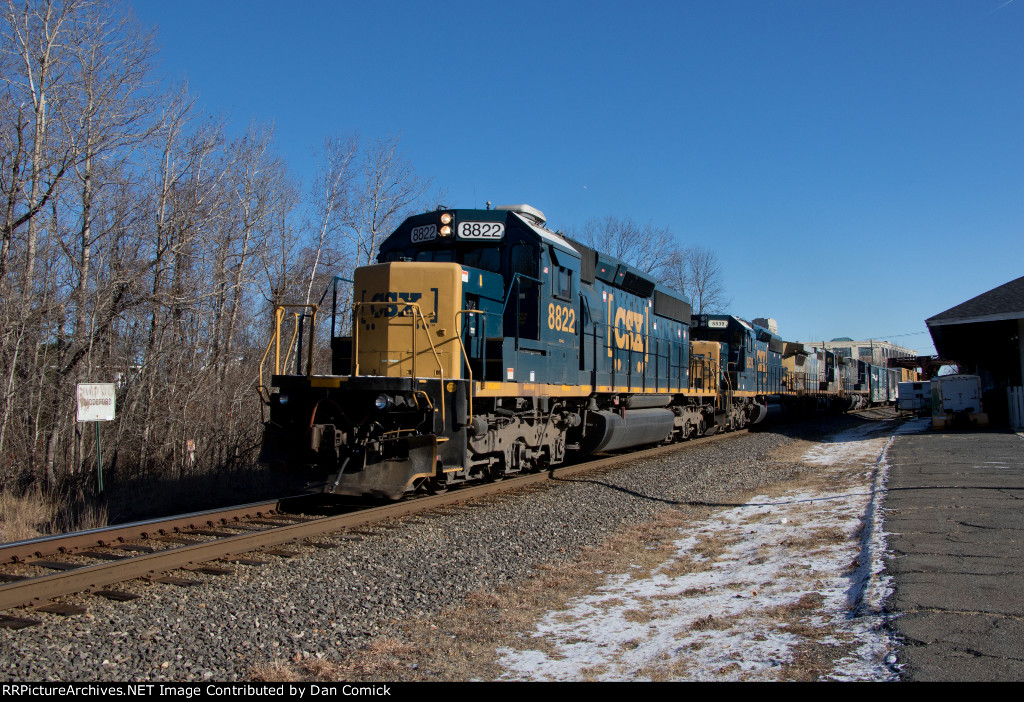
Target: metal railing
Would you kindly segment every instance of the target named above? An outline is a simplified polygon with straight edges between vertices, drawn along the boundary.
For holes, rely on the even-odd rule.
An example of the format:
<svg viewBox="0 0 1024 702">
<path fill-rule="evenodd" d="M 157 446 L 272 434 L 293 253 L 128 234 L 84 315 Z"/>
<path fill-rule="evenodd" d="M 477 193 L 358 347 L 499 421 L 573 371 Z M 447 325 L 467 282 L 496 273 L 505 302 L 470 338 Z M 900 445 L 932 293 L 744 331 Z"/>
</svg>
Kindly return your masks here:
<svg viewBox="0 0 1024 702">
<path fill-rule="evenodd" d="M 698 379 L 701 390 L 714 390 L 717 395 L 719 374 L 719 365 L 717 361 L 700 355 L 691 355 L 690 360 L 690 387 L 696 389 Z"/>
<path fill-rule="evenodd" d="M 269 404 L 269 388 L 264 381 L 265 364 L 271 349 L 275 349 L 274 370 L 273 375 L 280 375 L 289 362 L 293 348 L 296 348 L 296 375 L 313 375 L 313 363 L 315 346 L 316 318 L 329 291 L 333 291 L 331 310 L 331 338 L 335 336 L 337 309 L 337 291 L 339 282 L 354 283 L 349 279 L 334 275 L 325 288 L 317 303 L 280 304 L 274 307 L 274 328 L 269 342 L 259 364 L 256 390 L 264 403 Z M 282 324 L 285 314 L 289 309 L 298 311 L 292 311 L 293 330 L 282 360 L 281 347 Z M 309 336 L 306 371 L 302 371 L 301 364 L 303 339 L 305 335 L 305 320 L 309 318 Z"/>
<path fill-rule="evenodd" d="M 515 347 L 519 349 L 519 323 L 521 311 L 520 302 L 520 297 L 521 291 L 520 280 L 526 280 L 534 282 L 543 287 L 543 281 L 517 272 L 514 276 L 503 304 L 501 315 L 503 320 L 508 304 L 511 299 L 514 289 L 516 293 L 516 324 L 514 325 L 515 331 Z M 537 322 L 539 331 L 540 325 L 539 298 L 538 300 L 538 318 Z"/>
<path fill-rule="evenodd" d="M 275 350 L 273 375 L 280 375 L 283 367 L 287 366 L 293 348 L 296 348 L 296 340 L 298 339 L 296 358 L 297 364 L 296 374 L 302 374 L 301 366 L 303 322 L 307 316 L 310 320 L 310 341 L 308 345 L 306 375 L 312 375 L 316 316 L 319 309 L 319 304 L 286 304 L 275 306 L 274 313 L 275 320 L 273 333 L 259 364 L 257 391 L 263 401 L 269 404 L 269 388 L 264 382 L 264 372 L 266 361 L 271 349 Z M 309 314 L 297 311 L 292 312 L 294 326 L 282 362 L 281 345 L 282 324 L 286 313 L 289 309 L 298 310 L 311 310 Z"/>
</svg>

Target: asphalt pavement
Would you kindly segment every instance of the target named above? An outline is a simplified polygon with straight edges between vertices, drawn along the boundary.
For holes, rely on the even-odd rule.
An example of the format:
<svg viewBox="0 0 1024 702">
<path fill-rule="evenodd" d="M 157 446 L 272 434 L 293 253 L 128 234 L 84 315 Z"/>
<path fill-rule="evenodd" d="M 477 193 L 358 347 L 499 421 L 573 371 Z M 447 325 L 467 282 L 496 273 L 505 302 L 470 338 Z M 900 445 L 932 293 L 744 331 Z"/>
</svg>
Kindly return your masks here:
<svg viewBox="0 0 1024 702">
<path fill-rule="evenodd" d="M 899 614 L 893 623 L 904 644 L 899 656 L 905 681 L 993 681 L 1024 680 L 1024 435 L 995 431 L 933 431 L 897 436 L 889 450 L 890 473 L 885 506 L 885 524 L 891 556 L 886 565 L 896 588 L 889 608 Z"/>
</svg>

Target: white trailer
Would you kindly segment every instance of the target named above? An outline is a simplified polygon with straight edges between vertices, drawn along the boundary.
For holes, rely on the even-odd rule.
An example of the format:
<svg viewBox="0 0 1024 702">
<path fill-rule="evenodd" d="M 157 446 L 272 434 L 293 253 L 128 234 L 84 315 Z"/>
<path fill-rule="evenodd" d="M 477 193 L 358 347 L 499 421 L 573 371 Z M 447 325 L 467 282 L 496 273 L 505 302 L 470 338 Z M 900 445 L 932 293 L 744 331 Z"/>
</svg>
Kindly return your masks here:
<svg viewBox="0 0 1024 702">
<path fill-rule="evenodd" d="M 931 384 L 932 424 L 934 428 L 943 428 L 957 424 L 974 424 L 978 426 L 986 426 L 989 418 L 983 411 L 981 400 L 981 386 L 980 377 L 975 375 L 948 375 L 932 379 Z"/>
</svg>

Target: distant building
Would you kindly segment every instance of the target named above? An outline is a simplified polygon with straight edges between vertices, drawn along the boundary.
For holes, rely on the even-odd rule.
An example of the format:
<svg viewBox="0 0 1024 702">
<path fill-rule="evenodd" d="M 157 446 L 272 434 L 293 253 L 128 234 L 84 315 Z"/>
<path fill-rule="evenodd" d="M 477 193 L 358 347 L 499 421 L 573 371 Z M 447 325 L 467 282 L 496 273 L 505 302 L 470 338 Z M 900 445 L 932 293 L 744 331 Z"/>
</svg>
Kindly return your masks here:
<svg viewBox="0 0 1024 702">
<path fill-rule="evenodd" d="M 840 337 L 829 341 L 817 340 L 805 341 L 801 342 L 804 346 L 827 350 L 843 357 L 848 357 L 872 363 L 879 366 L 887 366 L 889 358 L 910 357 L 917 357 L 916 350 L 894 344 L 890 342 L 878 340 L 868 340 L 856 341 L 848 337 Z"/>
<path fill-rule="evenodd" d="M 980 376 L 983 392 L 983 405 L 995 420 L 1000 420 L 1009 409 L 1009 417 L 1014 426 L 1021 426 L 1024 420 L 1017 412 L 1021 410 L 1020 391 L 1010 389 L 1020 388 L 1024 379 L 1024 344 L 1020 341 L 1024 333 L 1024 276 L 991 290 L 927 319 L 926 322 L 938 353 L 944 358 L 955 360 L 961 372 Z"/>
</svg>

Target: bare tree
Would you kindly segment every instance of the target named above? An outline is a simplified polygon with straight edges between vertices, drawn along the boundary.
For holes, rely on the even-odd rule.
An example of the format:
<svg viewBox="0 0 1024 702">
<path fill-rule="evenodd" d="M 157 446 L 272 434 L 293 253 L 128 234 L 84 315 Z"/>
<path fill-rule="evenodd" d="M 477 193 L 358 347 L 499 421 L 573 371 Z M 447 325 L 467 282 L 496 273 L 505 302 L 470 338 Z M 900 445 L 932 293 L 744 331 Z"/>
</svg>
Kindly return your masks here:
<svg viewBox="0 0 1024 702">
<path fill-rule="evenodd" d="M 660 281 L 690 297 L 694 312 L 698 314 L 723 311 L 729 304 L 723 283 L 721 266 L 714 251 L 701 247 L 689 247 L 682 249 L 674 249 L 669 252 L 665 261 L 658 271 Z"/>
<path fill-rule="evenodd" d="M 319 153 L 320 169 L 312 193 L 316 219 L 316 240 L 312 242 L 305 301 L 310 304 L 314 283 L 318 279 L 319 267 L 326 253 L 334 253 L 329 258 L 329 264 L 340 264 L 337 248 L 330 245 L 342 228 L 343 220 L 350 207 L 349 198 L 354 176 L 353 165 L 359 151 L 359 141 L 357 135 L 346 137 L 325 137 L 323 150 Z"/>
<path fill-rule="evenodd" d="M 110 484 L 221 473 L 252 458 L 261 424 L 254 389 L 257 364 L 266 343 L 266 301 L 315 301 L 330 278 L 374 259 L 380 242 L 409 210 L 422 206 L 429 182 L 419 177 L 392 137 L 363 144 L 354 136 L 325 140 L 321 172 L 309 194 L 304 194 L 274 150 L 272 128 L 256 123 L 233 139 L 225 122 L 200 114 L 186 88 L 155 93 L 151 67 L 154 44 L 115 0 L 0 0 L 0 300 L 0 491 L 19 485 L 84 487 L 83 473 L 95 468 L 91 431 L 82 433 L 74 420 L 74 383 L 81 380 L 117 382 L 118 418 L 102 427 L 105 455 L 114 454 Z M 297 214 L 304 197 L 309 207 L 303 220 Z"/>
<path fill-rule="evenodd" d="M 360 181 L 356 183 L 344 229 L 354 248 L 354 266 L 373 263 L 380 243 L 397 225 L 402 216 L 423 200 L 431 181 L 426 181 L 417 176 L 411 163 L 399 152 L 399 137 L 386 137 L 372 142 L 361 155 Z"/>
<path fill-rule="evenodd" d="M 134 147 L 148 137 L 156 125 L 148 118 L 152 113 L 152 98 L 145 92 L 155 50 L 151 35 L 142 33 L 129 16 L 121 15 L 108 2 L 95 2 L 82 6 L 73 24 L 73 33 L 68 48 L 74 70 L 71 88 L 65 99 L 53 106 L 73 149 L 73 169 L 78 181 L 80 212 L 76 246 L 69 244 L 68 249 L 77 253 L 71 266 L 77 267 L 75 302 L 79 309 L 85 309 L 92 252 L 97 243 L 93 227 L 96 199 L 101 189 L 117 184 L 117 179 L 102 177 L 113 173 L 129 158 Z M 74 329 L 75 343 L 82 344 L 90 321 L 79 316 Z"/>
<path fill-rule="evenodd" d="M 77 198 L 69 203 L 68 224 L 78 218 L 77 225 L 68 227 L 62 248 L 68 256 L 67 267 L 74 284 L 69 303 L 77 312 L 73 317 L 71 337 L 56 379 L 58 384 L 67 379 L 68 384 L 89 379 L 99 358 L 96 345 L 108 343 L 111 324 L 134 300 L 126 293 L 124 269 L 95 270 L 93 261 L 106 234 L 119 230 L 95 225 L 118 207 L 104 211 L 99 202 L 110 188 L 126 189 L 128 174 L 125 165 L 136 147 L 145 141 L 154 129 L 152 96 L 148 94 L 147 78 L 155 50 L 151 35 L 141 32 L 130 15 L 122 14 L 109 2 L 98 0 L 76 8 L 66 48 L 70 85 L 63 99 L 53 105 L 54 114 L 72 150 L 72 173 L 77 183 Z M 56 458 L 49 449 L 45 460 L 50 476 Z M 84 435 L 77 444 L 77 455 L 84 454 Z M 56 447 L 55 424 L 48 447 Z M 114 198 L 121 207 L 127 202 L 115 193 Z"/>
<path fill-rule="evenodd" d="M 73 165 L 75 155 L 69 137 L 52 118 L 53 104 L 63 104 L 72 85 L 67 76 L 74 71 L 73 58 L 67 48 L 73 41 L 73 22 L 84 3 L 43 0 L 20 2 L 6 0 L 0 20 L 0 86 L 4 93 L 4 194 L 6 204 L 0 252 L 5 319 L 3 325 L 7 331 L 0 340 L 0 357 L 9 365 L 0 430 L 0 455 L 7 455 L 4 449 L 15 400 L 13 380 L 16 374 L 22 377 L 22 431 L 32 434 L 27 459 L 30 471 L 37 468 L 36 454 L 44 428 L 56 423 L 53 394 L 46 392 L 47 371 L 64 342 L 63 310 L 54 275 L 56 239 L 49 236 L 59 225 L 58 198 L 66 171 Z M 47 460 L 45 479 L 52 484 L 51 463 Z M 46 453 L 51 455 L 53 435 L 46 442 Z"/>
<path fill-rule="evenodd" d="M 623 219 L 609 215 L 602 218 L 592 218 L 578 231 L 572 230 L 570 236 L 599 251 L 609 254 L 654 277 L 660 282 L 690 297 L 695 311 L 699 313 L 721 310 L 728 306 L 720 265 L 714 252 L 702 247 L 680 247 L 669 227 L 658 227 L 651 223 L 641 226 L 630 218 Z"/>
<path fill-rule="evenodd" d="M 612 215 L 601 218 L 593 218 L 588 220 L 579 232 L 571 232 L 572 236 L 588 246 L 613 256 L 647 273 L 656 272 L 665 262 L 665 252 L 675 245 L 675 239 L 668 227 L 656 227 L 650 221 L 645 225 L 640 225 L 630 218 L 620 219 Z"/>
<path fill-rule="evenodd" d="M 5 239 L 23 224 L 27 226 L 22 288 L 30 298 L 36 262 L 39 228 L 36 217 L 54 194 L 73 159 L 73 153 L 67 142 L 51 127 L 51 103 L 61 103 L 69 86 L 66 76 L 69 67 L 65 47 L 71 40 L 71 24 L 75 13 L 84 3 L 53 0 L 28 1 L 21 4 L 6 0 L 2 49 L 5 55 L 3 81 L 9 94 L 8 107 L 17 111 L 14 122 L 19 156 L 28 156 L 28 167 L 17 169 L 25 174 L 13 177 L 8 187 L 15 187 L 27 180 L 28 196 L 21 204 L 20 213 L 5 223 Z"/>
</svg>

